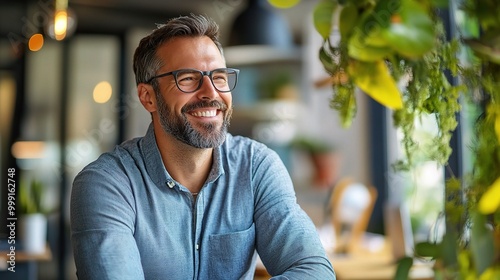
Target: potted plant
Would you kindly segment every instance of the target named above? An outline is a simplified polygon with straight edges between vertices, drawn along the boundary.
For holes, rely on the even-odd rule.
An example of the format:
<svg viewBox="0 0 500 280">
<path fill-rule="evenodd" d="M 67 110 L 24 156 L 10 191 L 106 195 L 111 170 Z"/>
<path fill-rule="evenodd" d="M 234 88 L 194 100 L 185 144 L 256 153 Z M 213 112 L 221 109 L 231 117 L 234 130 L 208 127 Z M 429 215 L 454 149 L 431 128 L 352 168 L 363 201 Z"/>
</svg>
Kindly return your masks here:
<svg viewBox="0 0 500 280">
<path fill-rule="evenodd" d="M 446 232 L 441 242 L 424 242 L 415 246 L 416 254 L 435 258 L 435 279 L 500 279 L 500 16 L 500 3 L 496 1 L 465 0 L 460 2 L 460 9 L 470 19 L 476 22 L 477 32 L 469 37 L 447 39 L 437 9 L 446 8 L 450 1 L 382 0 L 321 0 L 317 5 L 313 15 L 315 27 L 325 40 L 319 51 L 319 59 L 333 80 L 331 107 L 339 112 L 344 126 L 348 128 L 356 112 L 355 90 L 361 90 L 380 103 L 393 111 L 394 125 L 402 131 L 405 159 L 394 164 L 398 170 L 407 170 L 412 167 L 415 151 L 428 148 L 427 158 L 445 166 L 452 151 L 450 147 L 451 136 L 457 126 L 456 114 L 461 110 L 460 98 L 476 107 L 481 113 L 476 122 L 475 140 L 470 143 L 474 157 L 472 173 L 461 178 L 455 177 L 447 179 L 445 208 Z M 422 147 L 413 139 L 414 121 L 424 115 L 434 116 L 439 131 L 429 147 Z M 403 258 L 396 279 L 406 279 L 412 263 L 412 258 Z M 466 65 L 458 59 L 458 51 L 465 48 L 473 57 Z M 448 73 L 460 82 L 452 84 L 444 73 Z"/>
<path fill-rule="evenodd" d="M 297 129 L 294 120 L 298 117 L 299 111 L 298 94 L 298 90 L 291 75 L 288 71 L 283 70 L 270 73 L 259 81 L 257 88 L 259 93 L 257 102 L 250 111 L 256 121 L 252 129 L 252 133 L 255 138 L 270 145 L 274 145 L 275 147 L 288 145 L 295 135 Z"/>
<path fill-rule="evenodd" d="M 336 151 L 334 145 L 320 139 L 306 136 L 297 136 L 291 143 L 292 148 L 306 152 L 310 159 L 314 168 L 313 180 L 314 186 L 326 189 L 333 187 L 334 183 L 336 182 L 339 169 L 339 156 Z"/>
<path fill-rule="evenodd" d="M 34 180 L 27 184 L 21 184 L 19 191 L 19 196 L 20 216 L 19 220 L 20 226 L 20 238 L 23 251 L 24 251 L 30 254 L 40 254 L 46 251 L 47 229 L 47 224 L 46 209 L 43 204 L 44 185 L 39 181 Z"/>
</svg>

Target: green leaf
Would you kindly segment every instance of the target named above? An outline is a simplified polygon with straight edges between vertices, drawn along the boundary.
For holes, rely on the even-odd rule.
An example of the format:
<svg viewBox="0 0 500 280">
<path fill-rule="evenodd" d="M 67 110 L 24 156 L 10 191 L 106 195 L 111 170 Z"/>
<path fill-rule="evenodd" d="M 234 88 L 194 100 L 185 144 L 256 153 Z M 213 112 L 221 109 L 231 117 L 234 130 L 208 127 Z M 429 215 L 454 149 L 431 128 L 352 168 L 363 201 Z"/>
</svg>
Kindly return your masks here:
<svg viewBox="0 0 500 280">
<path fill-rule="evenodd" d="M 319 58 L 326 72 L 330 74 L 331 75 L 336 72 L 337 66 L 336 68 L 336 63 L 335 65 L 331 56 L 325 49 L 326 45 L 324 44 L 321 48 L 319 52 Z"/>
<path fill-rule="evenodd" d="M 313 19 L 315 28 L 320 35 L 326 40 L 330 35 L 333 22 L 333 14 L 338 5 L 332 0 L 323 0 L 317 3 L 313 12 Z"/>
<path fill-rule="evenodd" d="M 357 8 L 354 4 L 350 3 L 347 3 L 342 9 L 340 13 L 339 20 L 339 30 L 342 38 L 348 38 L 353 29 L 356 25 L 359 17 Z"/>
<path fill-rule="evenodd" d="M 480 23 L 481 26 L 484 31 L 488 31 L 491 28 L 497 28 L 500 24 L 500 17 L 497 16 L 500 14 L 500 7 L 496 0 L 480 0 L 482 1 L 477 1 L 476 6 L 475 14 Z"/>
<path fill-rule="evenodd" d="M 42 201 L 44 188 L 43 184 L 39 181 L 34 180 L 29 183 L 23 181 L 20 185 L 19 192 L 19 209 L 23 214 L 44 213 L 44 210 L 42 206 Z"/>
<path fill-rule="evenodd" d="M 449 0 L 431 0 L 432 5 L 435 7 L 443 8 L 447 8 L 449 5 Z"/>
<path fill-rule="evenodd" d="M 362 42 L 370 47 L 386 47 L 388 44 L 387 40 L 381 35 L 382 30 L 387 29 L 390 25 L 390 21 L 393 14 L 399 10 L 400 4 L 400 0 L 381 0 L 375 2 L 374 6 L 363 7 L 363 12 L 361 16 L 361 20 L 358 20 L 359 24 L 355 28 L 355 30 L 362 39 Z"/>
<path fill-rule="evenodd" d="M 486 216 L 482 215 L 478 213 L 474 213 L 472 217 L 471 244 L 471 249 L 472 255 L 478 274 L 482 274 L 493 263 L 495 254 L 495 247 L 493 234 L 492 230 L 487 227 L 486 220 Z"/>
<path fill-rule="evenodd" d="M 458 240 L 457 235 L 455 232 L 451 231 L 447 231 L 443 237 L 443 239 L 441 245 L 441 254 L 444 265 L 448 267 L 451 266 L 455 266 L 457 263 L 457 244 Z"/>
<path fill-rule="evenodd" d="M 350 38 L 348 42 L 348 52 L 349 56 L 358 60 L 366 62 L 373 62 L 378 61 L 387 57 L 393 53 L 392 48 L 381 46 L 383 47 L 368 45 L 362 32 L 358 29 L 356 29 Z"/>
<path fill-rule="evenodd" d="M 400 6 L 400 0 L 378 0 L 374 8 L 372 9 L 367 9 L 366 13 L 364 13 L 363 19 L 359 28 L 364 31 L 365 35 L 366 35 L 373 30 L 382 29 L 389 27 L 391 18 L 392 15 L 399 10 Z"/>
<path fill-rule="evenodd" d="M 411 268 L 413 264 L 413 258 L 409 257 L 404 257 L 398 261 L 397 269 L 394 278 L 396 280 L 405 280 L 409 279 L 409 273 Z"/>
<path fill-rule="evenodd" d="M 497 112 L 496 115 L 494 127 L 497 138 L 497 139 L 500 143 L 500 112 Z"/>
<path fill-rule="evenodd" d="M 389 46 L 401 55 L 412 58 L 419 57 L 428 52 L 434 47 L 435 39 L 435 35 L 434 24 L 428 13 L 421 4 L 413 0 L 402 0 L 400 9 L 398 14 L 394 15 L 388 28 L 382 30 L 380 34 L 388 43 Z"/>
<path fill-rule="evenodd" d="M 422 243 L 417 243 L 415 246 L 415 250 L 417 255 L 423 257 L 427 257 L 438 258 L 440 255 L 440 248 L 441 248 L 439 244 L 427 242 L 420 242 Z"/>
</svg>

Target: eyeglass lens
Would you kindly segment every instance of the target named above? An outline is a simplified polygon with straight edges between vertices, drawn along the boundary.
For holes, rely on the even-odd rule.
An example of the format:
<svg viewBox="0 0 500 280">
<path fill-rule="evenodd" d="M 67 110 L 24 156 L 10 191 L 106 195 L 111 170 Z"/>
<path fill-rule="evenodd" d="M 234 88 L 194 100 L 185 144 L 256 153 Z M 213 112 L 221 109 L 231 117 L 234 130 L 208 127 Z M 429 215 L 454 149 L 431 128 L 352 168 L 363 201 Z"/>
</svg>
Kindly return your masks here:
<svg viewBox="0 0 500 280">
<path fill-rule="evenodd" d="M 237 79 L 237 74 L 235 70 L 231 69 L 218 69 L 213 71 L 212 72 L 210 78 L 213 85 L 218 91 L 223 92 L 227 92 L 232 90 L 235 88 Z M 177 84 L 180 90 L 186 92 L 193 92 L 199 89 L 201 85 L 203 77 L 203 73 L 199 71 L 185 69 L 187 70 L 181 70 L 177 72 L 176 79 Z"/>
</svg>

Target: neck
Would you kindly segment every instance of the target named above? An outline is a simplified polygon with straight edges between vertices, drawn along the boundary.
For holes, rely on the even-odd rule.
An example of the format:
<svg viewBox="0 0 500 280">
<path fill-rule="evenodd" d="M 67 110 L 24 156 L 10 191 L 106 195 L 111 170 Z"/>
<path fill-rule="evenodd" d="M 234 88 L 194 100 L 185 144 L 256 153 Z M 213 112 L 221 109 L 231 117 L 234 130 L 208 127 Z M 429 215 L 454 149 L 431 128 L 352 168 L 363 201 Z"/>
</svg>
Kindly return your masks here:
<svg viewBox="0 0 500 280">
<path fill-rule="evenodd" d="M 193 193 L 198 193 L 208 177 L 212 166 L 213 156 L 213 148 L 207 149 L 199 149 L 186 144 L 178 140 L 170 134 L 164 132 L 160 125 L 155 125 L 155 135 L 157 144 L 165 167 L 174 180 L 180 183 L 187 188 Z"/>
</svg>

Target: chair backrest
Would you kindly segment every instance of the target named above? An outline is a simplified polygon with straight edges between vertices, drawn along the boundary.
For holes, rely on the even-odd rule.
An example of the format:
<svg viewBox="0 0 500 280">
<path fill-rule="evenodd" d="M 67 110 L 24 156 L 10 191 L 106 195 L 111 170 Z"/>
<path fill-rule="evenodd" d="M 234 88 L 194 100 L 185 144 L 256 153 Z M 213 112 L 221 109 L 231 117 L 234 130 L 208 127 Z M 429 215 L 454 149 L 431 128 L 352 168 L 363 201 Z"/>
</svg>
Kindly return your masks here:
<svg viewBox="0 0 500 280">
<path fill-rule="evenodd" d="M 352 250 L 354 246 L 358 245 L 363 234 L 366 230 L 377 196 L 377 191 L 375 187 L 356 182 L 351 178 L 343 178 L 335 185 L 330 198 L 331 219 L 335 234 L 336 248 L 337 252 L 347 253 Z"/>
</svg>

